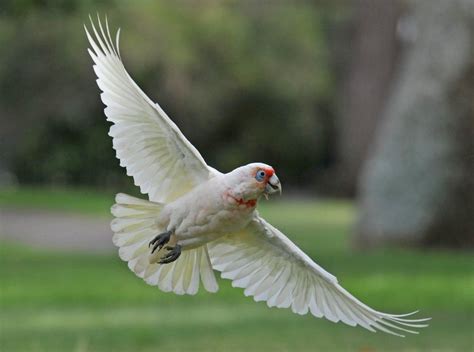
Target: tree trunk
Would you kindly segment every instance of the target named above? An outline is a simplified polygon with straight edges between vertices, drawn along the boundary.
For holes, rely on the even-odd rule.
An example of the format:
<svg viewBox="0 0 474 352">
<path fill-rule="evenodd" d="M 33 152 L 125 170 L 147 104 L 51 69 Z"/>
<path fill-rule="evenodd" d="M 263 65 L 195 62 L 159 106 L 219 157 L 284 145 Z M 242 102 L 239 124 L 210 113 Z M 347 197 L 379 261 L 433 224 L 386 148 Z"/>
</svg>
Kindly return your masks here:
<svg viewBox="0 0 474 352">
<path fill-rule="evenodd" d="M 474 3 L 470 0 L 425 0 L 417 2 L 412 14 L 414 42 L 408 50 L 401 65 L 398 79 L 388 103 L 384 118 L 378 131 L 372 154 L 365 165 L 360 185 L 360 211 L 355 241 L 360 246 L 370 246 L 387 244 L 474 247 L 474 24 Z"/>
<path fill-rule="evenodd" d="M 354 3 L 355 21 L 354 27 L 355 32 L 351 50 L 352 61 L 350 66 L 347 80 L 344 85 L 343 98 L 338 130 L 339 134 L 337 147 L 338 161 L 337 174 L 340 180 L 338 186 L 342 193 L 351 195 L 355 193 L 358 176 L 363 163 L 366 159 L 369 147 L 374 137 L 374 132 L 386 100 L 398 54 L 399 46 L 396 35 L 396 27 L 401 11 L 400 1 L 396 0 L 359 0 Z"/>
</svg>

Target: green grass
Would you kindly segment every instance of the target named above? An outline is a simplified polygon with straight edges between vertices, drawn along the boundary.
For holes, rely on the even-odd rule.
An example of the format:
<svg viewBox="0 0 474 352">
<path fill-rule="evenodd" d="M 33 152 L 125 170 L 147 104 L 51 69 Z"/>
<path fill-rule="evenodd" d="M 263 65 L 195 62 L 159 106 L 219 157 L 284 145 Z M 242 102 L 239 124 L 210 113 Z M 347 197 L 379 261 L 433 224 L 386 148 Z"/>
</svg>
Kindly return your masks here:
<svg viewBox="0 0 474 352">
<path fill-rule="evenodd" d="M 421 309 L 420 317 L 433 316 L 432 324 L 418 335 L 409 336 L 404 339 L 345 326 L 309 316 L 298 316 L 287 310 L 271 309 L 244 296 L 242 290 L 232 288 L 227 281 L 221 280 L 218 294 L 201 293 L 191 297 L 163 293 L 135 277 L 115 255 L 97 255 L 55 252 L 28 248 L 8 243 L 1 243 L 0 261 L 0 351 L 284 351 L 472 351 L 474 344 L 472 333 L 474 326 L 474 271 L 472 257 L 469 253 L 442 251 L 385 250 L 370 252 L 355 252 L 350 250 L 348 235 L 354 219 L 354 210 L 351 204 L 337 201 L 311 202 L 266 202 L 260 212 L 286 233 L 320 264 L 337 276 L 347 289 L 375 308 L 395 313 Z M 16 207 L 31 207 L 40 204 L 42 208 L 61 209 L 61 200 L 69 200 L 66 210 L 106 215 L 113 197 L 85 192 L 47 192 L 35 189 L 15 192 L 22 197 L 14 201 Z M 24 192 L 33 195 L 30 203 Z M 0 191 L 0 199 L 6 194 Z M 0 200 L 0 206 L 8 203 Z"/>
<path fill-rule="evenodd" d="M 68 212 L 76 212 L 86 214 L 91 214 L 101 216 L 106 216 L 110 214 L 109 210 L 113 202 L 113 193 L 108 194 L 100 193 L 91 189 L 72 189 L 56 188 L 48 189 L 32 187 L 22 187 L 20 188 L 0 188 L 0 207 L 7 207 L 11 209 L 39 209 Z"/>
</svg>

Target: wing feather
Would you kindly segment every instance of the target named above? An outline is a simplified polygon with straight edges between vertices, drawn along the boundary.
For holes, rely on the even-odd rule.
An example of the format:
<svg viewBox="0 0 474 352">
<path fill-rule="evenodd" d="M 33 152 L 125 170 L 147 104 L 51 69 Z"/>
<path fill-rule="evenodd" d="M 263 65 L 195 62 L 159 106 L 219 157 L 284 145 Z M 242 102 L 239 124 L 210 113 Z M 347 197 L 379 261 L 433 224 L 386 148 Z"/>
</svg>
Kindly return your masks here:
<svg viewBox="0 0 474 352">
<path fill-rule="evenodd" d="M 150 200 L 158 202 L 169 202 L 187 192 L 194 187 L 212 177 L 218 171 L 209 167 L 196 149 L 186 138 L 158 104 L 152 102 L 131 78 L 123 65 L 119 49 L 119 41 L 120 31 L 117 31 L 114 45 L 107 20 L 104 27 L 98 18 L 98 30 L 91 18 L 91 32 L 85 27 L 86 35 L 91 47 L 88 51 L 94 63 L 93 69 L 97 76 L 97 84 L 102 92 L 100 96 L 106 106 L 104 111 L 108 121 L 113 123 L 109 133 L 113 140 L 113 146 L 120 161 L 120 165 L 126 167 L 128 175 L 133 176 L 135 184 L 139 186 L 142 193 L 148 193 Z"/>
<path fill-rule="evenodd" d="M 396 315 L 379 312 L 362 303 L 347 291 L 338 283 L 337 278 L 326 271 L 314 262 L 282 233 L 263 219 L 257 216 L 245 230 L 238 234 L 228 235 L 213 242 L 208 246 L 212 264 L 215 269 L 221 272 L 221 277 L 232 280 L 233 287 L 244 288 L 245 295 L 253 296 L 256 301 L 266 301 L 269 307 L 290 308 L 297 314 L 305 314 L 309 312 L 316 317 L 324 317 L 333 322 L 341 321 L 348 325 L 353 326 L 359 325 L 372 332 L 381 331 L 400 336 L 404 333 L 418 333 L 413 328 L 421 328 L 426 326 L 425 322 L 430 319 L 407 319 L 411 314 Z"/>
</svg>

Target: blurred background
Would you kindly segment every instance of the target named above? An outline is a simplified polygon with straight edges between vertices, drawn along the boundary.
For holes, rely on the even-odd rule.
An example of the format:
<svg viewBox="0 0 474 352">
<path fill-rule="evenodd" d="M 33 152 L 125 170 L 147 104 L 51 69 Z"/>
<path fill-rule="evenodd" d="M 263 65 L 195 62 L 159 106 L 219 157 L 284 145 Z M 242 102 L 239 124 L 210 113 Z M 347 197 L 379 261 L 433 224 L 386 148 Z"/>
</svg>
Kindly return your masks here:
<svg viewBox="0 0 474 352">
<path fill-rule="evenodd" d="M 474 154 L 474 0 L 449 0 L 257 1 L 223 2 L 217 1 L 33 0 L 1 0 L 0 9 L 0 351 L 153 351 L 157 350 L 250 351 L 474 351 Z M 253 302 L 221 279 L 218 295 L 200 293 L 194 297 L 179 297 L 162 293 L 133 276 L 112 249 L 108 212 L 116 192 L 139 193 L 115 157 L 96 83 L 83 26 L 95 13 L 108 16 L 111 29 L 121 28 L 121 50 L 126 69 L 152 100 L 157 101 L 211 165 L 225 172 L 248 162 L 261 161 L 274 166 L 283 184 L 284 196 L 261 205 L 263 214 L 363 301 L 380 310 L 401 313 L 420 308 L 422 316 L 433 316 L 432 324 L 418 336 L 397 339 L 271 308 Z"/>
</svg>

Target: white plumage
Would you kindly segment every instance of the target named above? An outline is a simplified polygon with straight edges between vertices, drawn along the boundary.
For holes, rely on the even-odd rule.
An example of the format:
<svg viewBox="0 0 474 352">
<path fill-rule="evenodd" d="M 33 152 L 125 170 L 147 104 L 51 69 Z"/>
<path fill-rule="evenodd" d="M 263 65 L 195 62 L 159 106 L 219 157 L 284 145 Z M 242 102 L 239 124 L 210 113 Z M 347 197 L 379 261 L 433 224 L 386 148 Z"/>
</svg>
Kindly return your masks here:
<svg viewBox="0 0 474 352">
<path fill-rule="evenodd" d="M 379 312 L 362 303 L 340 286 L 336 278 L 314 262 L 282 233 L 259 216 L 256 208 L 260 197 L 282 189 L 272 167 L 261 163 L 253 163 L 224 174 L 208 166 L 200 154 L 184 136 L 158 104 L 152 102 L 130 77 L 123 65 L 119 49 L 119 30 L 114 45 L 107 22 L 105 28 L 99 22 L 99 32 L 91 21 L 94 38 L 86 31 L 91 48 L 89 52 L 94 62 L 94 69 L 108 121 L 113 123 L 110 132 L 117 157 L 143 193 L 149 194 L 149 201 L 118 193 L 112 212 L 115 218 L 110 225 L 114 233 L 113 241 L 119 248 L 119 255 L 136 275 L 164 291 L 180 294 L 196 294 L 201 281 L 206 291 L 215 292 L 218 288 L 213 269 L 220 271 L 223 278 L 232 280 L 232 286 L 244 288 L 245 295 L 254 297 L 255 301 L 265 301 L 269 307 L 290 308 L 297 314 L 310 313 L 317 317 L 325 317 L 334 322 L 341 321 L 352 326 L 359 325 L 371 331 L 378 330 L 402 336 L 400 332 L 417 333 L 409 328 L 424 328 L 426 319 L 406 319 L 406 315 L 395 315 Z M 157 246 L 157 251 L 151 252 L 150 242 L 159 234 L 168 233 L 167 245 Z M 166 264 L 159 263 L 173 252 L 180 257 Z"/>
</svg>

